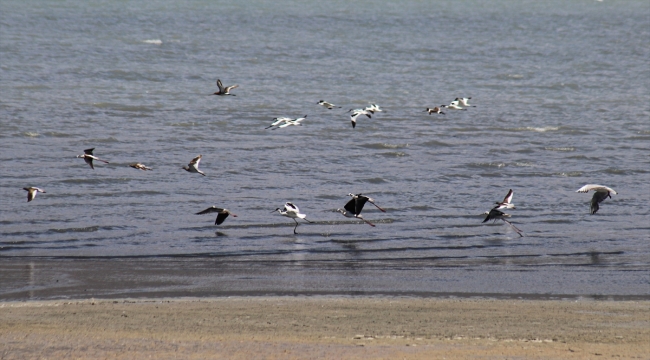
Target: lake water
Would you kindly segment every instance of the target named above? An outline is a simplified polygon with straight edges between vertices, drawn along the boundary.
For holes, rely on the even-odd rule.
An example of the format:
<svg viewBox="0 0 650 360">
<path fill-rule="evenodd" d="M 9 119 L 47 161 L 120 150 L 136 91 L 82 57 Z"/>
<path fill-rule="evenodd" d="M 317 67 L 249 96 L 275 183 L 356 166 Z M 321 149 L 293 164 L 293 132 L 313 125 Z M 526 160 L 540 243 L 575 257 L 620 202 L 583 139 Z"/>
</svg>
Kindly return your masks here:
<svg viewBox="0 0 650 360">
<path fill-rule="evenodd" d="M 332 1 L 203 1 L 187 2 L 4 1 L 0 13 L 0 298 L 79 297 L 91 283 L 95 296 L 133 296 L 146 293 L 189 294 L 268 293 L 470 294 L 650 297 L 650 26 L 649 1 Z M 387 213 L 366 205 L 363 216 L 377 225 L 373 228 L 335 212 L 349 200 L 348 192 L 370 194 Z M 482 224 L 484 214 L 512 188 L 517 209 L 507 211 L 525 236 L 521 238 L 503 222 Z M 591 195 L 574 192 L 588 183 L 608 185 L 620 193 L 603 202 L 597 215 L 588 214 Z M 290 200 L 315 223 L 301 224 L 293 235 L 294 221 L 271 212 Z M 457 97 L 472 97 L 473 109 L 429 115 L 423 109 L 448 103 Z M 378 103 L 384 111 L 351 127 L 348 109 Z M 308 117 L 301 126 L 266 131 L 274 116 Z M 213 215 L 194 215 L 213 204 L 238 214 L 215 227 Z M 77 155 L 94 146 L 97 157 L 108 160 L 91 170 Z M 227 85 L 239 84 L 231 96 L 212 96 L 217 77 Z M 201 153 L 204 177 L 180 169 Z M 23 187 L 38 186 L 48 192 L 27 203 Z M 331 110 L 315 105 L 321 98 L 343 107 Z M 155 169 L 146 173 L 127 166 L 139 161 Z M 101 284 L 109 278 L 120 284 L 115 291 Z M 100 270 L 101 280 L 89 275 Z"/>
</svg>

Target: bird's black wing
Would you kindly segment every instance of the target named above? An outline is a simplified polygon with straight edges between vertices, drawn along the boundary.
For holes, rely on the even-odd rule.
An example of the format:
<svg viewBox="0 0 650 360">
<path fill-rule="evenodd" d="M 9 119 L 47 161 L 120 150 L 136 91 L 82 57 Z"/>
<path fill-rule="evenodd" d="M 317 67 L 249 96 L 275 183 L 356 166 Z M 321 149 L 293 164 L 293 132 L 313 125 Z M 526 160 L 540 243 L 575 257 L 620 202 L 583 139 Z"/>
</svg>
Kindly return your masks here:
<svg viewBox="0 0 650 360">
<path fill-rule="evenodd" d="M 593 197 L 592 196 L 590 211 L 591 209 L 591 214 L 595 214 L 599 209 L 599 203 L 603 201 L 609 196 L 609 192 L 605 192 L 595 191 Z"/>
<path fill-rule="evenodd" d="M 219 225 L 222 224 L 229 215 L 229 213 L 225 212 L 221 212 L 223 213 L 219 213 L 215 221 L 215 225 Z"/>
<path fill-rule="evenodd" d="M 216 212 L 221 212 L 223 209 L 212 206 L 204 210 L 197 213 L 195 214 L 206 214 Z"/>
<path fill-rule="evenodd" d="M 358 215 L 359 215 L 363 208 L 365 204 L 368 200 L 368 197 L 363 196 L 360 194 L 359 193 L 356 197 L 355 201 L 355 214 Z"/>
<path fill-rule="evenodd" d="M 92 148 L 84 150 L 84 153 L 90 155 L 92 155 L 95 148 Z"/>
<path fill-rule="evenodd" d="M 356 198 L 355 200 L 354 198 L 349 201 L 348 201 L 344 207 L 344 209 L 350 213 L 355 214 L 357 215 L 355 205 L 356 207 Z"/>
</svg>

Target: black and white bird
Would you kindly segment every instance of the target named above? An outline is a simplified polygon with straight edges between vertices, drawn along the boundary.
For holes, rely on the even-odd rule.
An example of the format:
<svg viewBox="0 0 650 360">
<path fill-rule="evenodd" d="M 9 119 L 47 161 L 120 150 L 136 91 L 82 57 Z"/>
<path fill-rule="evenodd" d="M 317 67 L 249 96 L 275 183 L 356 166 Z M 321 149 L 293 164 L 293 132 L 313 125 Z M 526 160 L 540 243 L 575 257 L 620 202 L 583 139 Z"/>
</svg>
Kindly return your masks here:
<svg viewBox="0 0 650 360">
<path fill-rule="evenodd" d="M 351 193 L 347 195 L 353 198 L 347 202 L 343 209 L 336 209 L 344 216 L 350 218 L 356 218 L 361 220 L 373 227 L 375 227 L 375 225 L 369 221 L 363 218 L 364 217 L 360 214 L 366 202 L 370 202 L 383 212 L 386 211 L 374 203 L 374 199 L 368 197 L 361 194 L 353 194 Z"/>
<path fill-rule="evenodd" d="M 340 108 L 342 107 L 338 106 L 337 106 L 331 103 L 327 102 L 323 100 L 321 100 L 316 104 L 326 107 L 327 109 Z"/>
<path fill-rule="evenodd" d="M 131 163 L 133 164 L 129 164 L 129 166 L 135 169 L 137 169 L 145 171 L 150 170 L 150 171 L 153 170 L 152 168 L 148 167 L 145 165 L 141 163 Z"/>
<path fill-rule="evenodd" d="M 84 154 L 82 155 L 78 155 L 75 157 L 79 158 L 83 158 L 86 163 L 92 168 L 90 169 L 94 169 L 93 160 L 95 160 L 100 161 L 105 163 L 109 163 L 109 162 L 98 158 L 92 155 L 95 148 L 90 148 L 92 149 L 88 149 L 84 150 Z"/>
<path fill-rule="evenodd" d="M 215 225 L 219 225 L 223 223 L 228 216 L 230 215 L 234 217 L 238 217 L 227 209 L 215 207 L 215 205 L 197 213 L 195 214 L 200 215 L 214 213 L 218 213 L 218 214 L 215 220 Z"/>
<path fill-rule="evenodd" d="M 45 193 L 46 193 L 43 189 L 36 187 L 27 187 L 22 189 L 28 191 L 27 196 L 27 202 L 29 202 L 33 200 L 36 196 L 38 192 Z"/>
<path fill-rule="evenodd" d="M 495 207 L 488 212 L 483 213 L 487 215 L 483 222 L 484 223 L 490 220 L 494 220 L 495 221 L 500 219 L 512 227 L 520 236 L 521 237 L 523 237 L 522 231 L 512 224 L 512 223 L 505 219 L 507 217 L 511 217 L 511 215 L 504 213 L 497 209 L 499 207 Z"/>
<path fill-rule="evenodd" d="M 440 110 L 442 109 L 438 108 L 440 107 L 428 108 L 428 106 L 424 112 L 428 112 L 429 116 L 430 115 L 433 113 L 440 114 L 444 114 L 442 115 L 446 114 Z"/>
<path fill-rule="evenodd" d="M 592 184 L 588 184 L 575 191 L 582 193 L 587 193 L 592 190 L 595 192 L 591 200 L 590 211 L 591 214 L 595 214 L 599 209 L 599 204 L 607 198 L 609 197 L 611 200 L 611 194 L 617 194 L 617 192 L 609 187 L 600 185 Z"/>
<path fill-rule="evenodd" d="M 371 112 L 367 110 L 363 109 L 352 109 L 347 112 L 353 112 L 350 116 L 351 124 L 352 122 L 352 127 L 355 128 L 356 127 L 356 123 L 358 116 L 362 115 L 366 115 L 369 118 L 371 118 Z"/>
<path fill-rule="evenodd" d="M 458 105 L 465 107 L 477 107 L 473 105 L 471 105 L 467 102 L 472 98 L 470 97 L 466 97 L 468 98 L 457 98 L 456 97 L 455 102 L 458 102 Z"/>
<path fill-rule="evenodd" d="M 266 129 L 272 128 L 272 130 L 283 128 L 290 126 L 302 126 L 301 122 L 305 120 L 307 116 L 306 114 L 304 117 L 293 119 L 294 118 L 282 117 L 275 118 L 272 120 L 274 120 L 272 124 L 265 128 Z"/>
<path fill-rule="evenodd" d="M 466 109 L 461 107 L 458 101 L 453 101 L 448 105 L 440 105 L 440 107 L 452 110 L 468 110 Z"/>
<path fill-rule="evenodd" d="M 515 205 L 511 203 L 513 195 L 513 191 L 511 188 L 509 191 L 502 202 L 496 202 L 497 206 L 493 209 L 500 209 L 504 208 L 509 209 L 515 209 Z"/>
<path fill-rule="evenodd" d="M 237 96 L 233 94 L 230 94 L 230 90 L 231 90 L 238 87 L 238 85 L 234 85 L 226 87 L 224 87 L 220 79 L 219 80 L 218 78 L 216 83 L 219 89 L 219 91 L 212 94 L 210 95 L 228 95 Z"/>
<path fill-rule="evenodd" d="M 274 118 L 272 123 L 267 127 L 264 129 L 267 129 L 277 127 L 285 122 L 293 120 L 292 118 L 284 117 L 277 117 L 275 118 Z"/>
<path fill-rule="evenodd" d="M 204 176 L 207 176 L 200 170 L 199 169 L 199 164 L 201 160 L 202 156 L 203 155 L 198 155 L 198 156 L 192 159 L 187 166 L 183 166 L 182 168 L 188 172 L 193 173 L 198 173 Z"/>
<path fill-rule="evenodd" d="M 278 212 L 283 216 L 291 218 L 295 221 L 296 225 L 294 228 L 294 234 L 297 234 L 296 229 L 299 224 L 296 219 L 299 218 L 309 223 L 312 222 L 306 219 L 306 214 L 302 214 L 297 206 L 290 202 L 286 202 L 282 209 L 277 208 L 272 212 Z"/>
<path fill-rule="evenodd" d="M 363 110 L 368 111 L 374 114 L 376 112 L 381 112 L 383 111 L 378 105 L 374 104 L 370 104 L 370 105 L 364 108 Z"/>
</svg>

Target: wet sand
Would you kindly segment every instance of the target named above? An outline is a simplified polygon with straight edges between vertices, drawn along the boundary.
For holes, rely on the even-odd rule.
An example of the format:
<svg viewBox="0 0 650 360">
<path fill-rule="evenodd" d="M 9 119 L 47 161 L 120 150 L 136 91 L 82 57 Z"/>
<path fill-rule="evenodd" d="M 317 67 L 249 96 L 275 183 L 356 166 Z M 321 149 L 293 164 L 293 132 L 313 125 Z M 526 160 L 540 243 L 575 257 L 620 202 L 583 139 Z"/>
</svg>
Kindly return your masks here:
<svg viewBox="0 0 650 360">
<path fill-rule="evenodd" d="M 650 301 L 437 299 L 382 297 L 298 296 L 294 297 L 245 297 L 132 300 L 34 301 L 0 303 L 0 359 L 48 358 L 109 358 L 282 359 L 335 358 L 358 359 L 429 359 L 436 358 L 457 359 L 476 358 L 498 359 L 518 357 L 537 359 L 649 358 L 650 350 Z"/>
</svg>

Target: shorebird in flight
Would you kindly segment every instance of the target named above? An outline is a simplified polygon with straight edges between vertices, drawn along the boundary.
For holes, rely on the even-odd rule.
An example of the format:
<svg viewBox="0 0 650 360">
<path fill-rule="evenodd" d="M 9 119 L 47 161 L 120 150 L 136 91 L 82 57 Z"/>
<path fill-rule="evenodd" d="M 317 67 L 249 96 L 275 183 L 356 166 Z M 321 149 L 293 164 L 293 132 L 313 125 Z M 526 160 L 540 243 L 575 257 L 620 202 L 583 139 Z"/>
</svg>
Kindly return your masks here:
<svg viewBox="0 0 650 360">
<path fill-rule="evenodd" d="M 373 227 L 375 227 L 375 225 L 369 221 L 363 218 L 364 217 L 360 214 L 366 202 L 370 201 L 374 205 L 379 209 L 384 212 L 386 211 L 381 208 L 374 203 L 374 199 L 364 196 L 361 194 L 348 194 L 349 196 L 353 196 L 351 200 L 347 202 L 343 209 L 336 209 L 344 216 L 350 218 L 356 218 L 361 220 Z"/>
<path fill-rule="evenodd" d="M 512 223 L 505 219 L 507 217 L 511 217 L 511 215 L 502 212 L 496 209 L 499 207 L 495 207 L 488 212 L 483 213 L 487 215 L 483 222 L 484 223 L 490 220 L 494 220 L 495 221 L 499 219 L 503 221 L 512 227 L 520 236 L 521 237 L 523 237 L 522 231 L 512 224 Z"/>
<path fill-rule="evenodd" d="M 38 192 L 45 193 L 46 193 L 44 190 L 37 187 L 27 187 L 22 189 L 28 191 L 27 196 L 27 202 L 29 202 L 33 200 L 36 196 Z"/>
<path fill-rule="evenodd" d="M 76 156 L 78 158 L 83 158 L 86 163 L 93 169 L 94 169 L 93 160 L 97 160 L 105 163 L 109 163 L 109 162 L 98 158 L 92 155 L 95 148 L 90 148 L 92 149 L 88 149 L 84 150 L 84 154 Z"/>
<path fill-rule="evenodd" d="M 297 206 L 290 202 L 286 202 L 283 209 L 277 208 L 272 212 L 278 212 L 283 216 L 291 218 L 295 221 L 296 225 L 294 228 L 294 234 L 297 234 L 296 229 L 299 224 L 296 219 L 299 218 L 311 223 L 311 221 L 307 220 L 305 214 L 302 214 Z"/>
<path fill-rule="evenodd" d="M 493 208 L 496 209 L 500 209 L 504 208 L 511 209 L 515 209 L 515 205 L 511 203 L 513 195 L 513 191 L 511 188 L 509 191 L 502 202 L 496 202 L 497 206 Z"/>
<path fill-rule="evenodd" d="M 234 85 L 226 87 L 224 87 L 220 79 L 219 80 L 218 78 L 216 83 L 219 89 L 219 91 L 212 94 L 210 95 L 228 95 L 237 96 L 233 94 L 230 94 L 230 90 L 231 90 L 238 87 L 238 85 Z"/>
<path fill-rule="evenodd" d="M 468 104 L 468 102 L 471 98 L 472 97 L 469 97 L 465 98 L 456 98 L 454 102 L 458 102 L 459 105 L 465 107 L 476 107 L 476 106 Z"/>
<path fill-rule="evenodd" d="M 321 100 L 316 104 L 326 107 L 327 109 L 340 108 L 342 107 L 338 106 L 337 106 L 331 103 L 327 102 L 323 100 Z"/>
<path fill-rule="evenodd" d="M 137 169 L 145 171 L 149 170 L 153 170 L 152 168 L 148 167 L 143 164 L 139 163 L 131 163 L 133 164 L 129 164 L 129 166 L 135 169 Z"/>
<path fill-rule="evenodd" d="M 378 105 L 374 104 L 370 104 L 370 105 L 364 108 L 363 110 L 368 111 L 374 114 L 376 112 L 381 112 L 383 111 Z"/>
<path fill-rule="evenodd" d="M 367 110 L 363 109 L 352 109 L 347 112 L 352 112 L 351 116 L 350 114 L 350 118 L 353 128 L 357 127 L 356 126 L 356 121 L 359 115 L 365 115 L 369 118 L 371 118 L 371 112 Z"/>
<path fill-rule="evenodd" d="M 303 117 L 294 119 L 286 117 L 274 118 L 274 122 L 272 124 L 265 128 L 265 129 L 274 128 L 271 130 L 274 130 L 280 128 L 284 128 L 290 126 L 302 126 L 301 122 L 306 119 L 307 115 Z"/>
<path fill-rule="evenodd" d="M 270 129 L 268 128 L 276 127 L 285 122 L 293 120 L 292 118 L 284 117 L 276 117 L 275 119 L 274 117 L 272 124 L 271 124 L 267 127 L 264 129 Z"/>
<path fill-rule="evenodd" d="M 199 169 L 199 164 L 201 160 L 202 156 L 203 155 L 199 155 L 193 159 L 189 162 L 188 166 L 183 166 L 182 168 L 187 171 L 193 173 L 198 173 L 204 176 L 207 176 L 200 170 Z"/>
<path fill-rule="evenodd" d="M 591 214 L 595 214 L 599 209 L 599 203 L 603 202 L 608 196 L 611 200 L 611 194 L 617 194 L 617 192 L 609 187 L 600 185 L 593 184 L 589 184 L 582 187 L 575 192 L 586 193 L 592 190 L 595 192 L 591 200 L 590 211 Z"/>
<path fill-rule="evenodd" d="M 385 212 L 387 211 L 380 207 L 376 204 L 374 199 L 361 194 L 355 194 L 349 193 L 348 196 L 352 197 L 353 200 L 355 200 L 355 210 L 354 212 L 358 214 L 359 213 L 360 213 L 362 209 L 366 202 L 369 202 L 379 209 L 380 211 Z M 358 212 L 356 210 L 357 208 Z"/>
<path fill-rule="evenodd" d="M 223 223 L 228 216 L 231 215 L 236 218 L 238 216 L 234 214 L 227 209 L 215 207 L 215 205 L 197 213 L 195 214 L 200 215 L 212 213 L 218 213 L 218 214 L 215 220 L 215 225 L 219 225 Z"/>
<path fill-rule="evenodd" d="M 454 110 L 468 110 L 466 109 L 461 107 L 458 101 L 453 101 L 448 105 L 440 105 L 440 107 L 449 109 Z"/>
<path fill-rule="evenodd" d="M 444 114 L 442 115 L 446 114 L 440 110 L 442 109 L 438 108 L 440 107 L 428 108 L 428 106 L 424 112 L 428 112 L 429 116 L 430 115 L 433 113 L 440 114 Z"/>
</svg>

